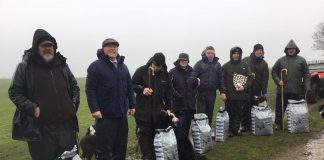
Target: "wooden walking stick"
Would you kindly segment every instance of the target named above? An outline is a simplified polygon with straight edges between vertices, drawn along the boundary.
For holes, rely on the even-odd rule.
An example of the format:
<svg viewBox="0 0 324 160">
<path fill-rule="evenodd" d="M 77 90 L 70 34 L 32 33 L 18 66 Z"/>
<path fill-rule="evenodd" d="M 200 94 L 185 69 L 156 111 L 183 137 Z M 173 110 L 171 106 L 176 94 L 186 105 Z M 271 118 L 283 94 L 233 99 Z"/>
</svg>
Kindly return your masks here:
<svg viewBox="0 0 324 160">
<path fill-rule="evenodd" d="M 283 87 L 285 86 L 281 85 L 281 102 L 282 116 L 282 131 L 284 131 L 284 95 L 283 97 L 284 88 Z M 283 72 L 286 76 L 288 71 L 287 69 L 281 69 L 281 81 L 283 81 Z"/>
</svg>

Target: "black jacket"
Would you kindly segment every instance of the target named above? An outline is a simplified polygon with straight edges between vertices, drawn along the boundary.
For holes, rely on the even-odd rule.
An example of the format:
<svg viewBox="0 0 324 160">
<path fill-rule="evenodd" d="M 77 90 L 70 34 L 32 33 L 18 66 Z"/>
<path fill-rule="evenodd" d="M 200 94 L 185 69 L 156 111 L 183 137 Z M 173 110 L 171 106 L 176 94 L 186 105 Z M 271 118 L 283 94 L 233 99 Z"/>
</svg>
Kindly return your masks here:
<svg viewBox="0 0 324 160">
<path fill-rule="evenodd" d="M 36 55 L 33 48 L 37 48 L 33 46 L 31 49 L 25 51 L 23 58 L 23 61 L 19 63 L 12 79 L 8 92 L 10 98 L 17 108 L 16 109 L 15 114 L 13 118 L 13 125 L 12 138 L 16 140 L 32 141 L 36 141 L 41 140 L 41 134 L 39 130 L 39 126 L 34 116 L 34 111 L 37 105 L 33 99 L 32 95 L 35 88 L 35 83 L 33 79 L 34 75 L 32 74 L 31 65 Z M 58 66 L 64 77 L 68 89 L 68 93 L 77 111 L 80 101 L 79 88 L 77 85 L 77 81 L 66 63 L 66 58 L 62 56 L 58 51 L 55 55 L 56 59 L 60 61 L 61 65 Z M 50 36 L 46 31 L 42 30 L 43 31 L 36 31 L 34 37 L 33 44 L 46 36 Z M 75 130 L 78 131 L 78 126 L 76 114 L 74 118 L 75 126 Z"/>
<path fill-rule="evenodd" d="M 153 92 L 153 96 L 147 96 L 143 95 L 144 88 L 149 88 L 148 77 L 148 68 L 152 63 L 154 59 L 151 58 L 146 65 L 139 67 L 135 72 L 132 78 L 133 87 L 136 94 L 136 101 L 137 103 L 135 115 L 136 120 L 153 123 L 159 123 L 159 117 L 161 110 L 171 109 L 171 81 L 167 69 L 166 65 L 163 65 L 161 70 L 153 76 L 151 76 L 151 84 Z"/>
<path fill-rule="evenodd" d="M 98 59 L 91 64 L 88 69 L 88 73 L 86 83 L 86 93 L 89 107 L 91 112 L 101 111 L 104 118 L 117 118 L 127 116 L 127 112 L 129 108 L 135 108 L 135 98 L 132 86 L 131 78 L 127 67 L 124 63 L 124 56 L 117 56 L 117 70 L 113 63 L 109 59 L 103 52 L 100 48 L 97 53 Z"/>
<path fill-rule="evenodd" d="M 218 59 L 216 56 L 212 62 L 208 62 L 207 57 L 206 58 L 204 51 L 202 54 L 202 59 L 195 64 L 194 69 L 197 75 L 197 79 L 198 77 L 200 80 L 199 92 L 212 91 L 216 91 L 218 88 L 223 94 L 225 91 L 225 87 L 223 71 L 222 70 L 221 65 L 218 61 Z"/>
<path fill-rule="evenodd" d="M 176 64 L 176 67 L 172 68 L 169 73 L 171 78 L 172 94 L 172 109 L 173 111 L 182 110 L 195 110 L 195 95 L 197 87 L 197 77 L 192 67 L 188 65 L 187 69 L 184 69 L 179 66 L 179 64 Z"/>
<path fill-rule="evenodd" d="M 255 53 L 251 53 L 251 55 L 247 57 L 244 58 L 243 61 L 248 64 L 252 73 L 254 73 L 255 77 L 252 81 L 252 83 L 250 87 L 251 91 L 253 94 L 253 96 L 260 96 L 264 94 L 267 94 L 267 90 L 269 77 L 269 70 L 267 62 L 263 59 L 263 56 L 259 58 L 258 59 L 255 55 Z"/>
</svg>

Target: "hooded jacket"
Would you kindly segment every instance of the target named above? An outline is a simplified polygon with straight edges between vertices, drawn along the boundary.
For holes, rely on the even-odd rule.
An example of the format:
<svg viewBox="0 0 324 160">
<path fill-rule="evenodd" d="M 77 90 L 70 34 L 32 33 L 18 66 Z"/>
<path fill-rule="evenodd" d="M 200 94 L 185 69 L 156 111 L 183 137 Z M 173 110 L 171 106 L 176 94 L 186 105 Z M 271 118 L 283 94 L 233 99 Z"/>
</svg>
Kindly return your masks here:
<svg viewBox="0 0 324 160">
<path fill-rule="evenodd" d="M 14 115 L 13 122 L 12 138 L 16 140 L 31 141 L 37 141 L 41 140 L 41 134 L 39 128 L 38 120 L 34 117 L 34 113 L 35 109 L 38 105 L 33 96 L 36 85 L 34 80 L 35 76 L 32 67 L 33 64 L 39 63 L 43 63 L 43 62 L 38 55 L 36 50 L 40 42 L 45 39 L 50 40 L 54 43 L 54 49 L 56 50 L 57 45 L 55 39 L 48 33 L 45 30 L 39 29 L 35 31 L 33 40 L 32 47 L 24 52 L 23 59 L 18 65 L 11 82 L 8 92 L 9 96 L 12 101 L 17 107 Z M 66 62 L 66 58 L 62 56 L 59 52 L 55 52 L 55 57 L 52 63 L 52 67 L 57 68 L 62 74 L 65 82 L 69 97 L 74 105 L 76 111 L 78 109 L 80 97 L 79 92 L 79 88 L 77 82 L 69 68 Z M 78 131 L 78 125 L 76 115 L 74 115 L 75 130 Z"/>
<path fill-rule="evenodd" d="M 150 75 L 151 77 L 151 84 L 149 84 L 149 76 L 148 69 L 151 64 L 155 61 L 153 56 L 147 63 L 147 64 L 138 68 L 135 72 L 132 78 L 133 87 L 136 94 L 136 99 L 137 105 L 135 115 L 136 120 L 145 122 L 158 124 L 159 122 L 160 114 L 161 110 L 171 110 L 171 95 L 172 97 L 171 88 L 171 80 L 168 72 L 167 71 L 167 66 L 163 62 L 161 70 L 153 75 L 155 76 Z M 154 95 L 148 96 L 143 95 L 144 88 L 149 88 L 150 85 Z"/>
<path fill-rule="evenodd" d="M 219 58 L 217 57 L 216 56 L 212 62 L 209 62 L 203 51 L 201 55 L 202 57 L 202 59 L 196 63 L 194 67 L 194 71 L 196 72 L 197 76 L 200 80 L 200 86 L 198 87 L 198 91 L 201 92 L 212 91 L 216 91 L 218 88 L 222 94 L 223 93 L 225 92 L 225 88 L 224 77 L 223 72 L 221 68 L 221 64 L 218 62 Z"/>
<path fill-rule="evenodd" d="M 88 103 L 91 113 L 93 113 L 97 111 L 101 111 L 103 118 L 118 118 L 127 116 L 128 109 L 134 108 L 136 103 L 135 98 L 133 92 L 130 74 L 128 69 L 124 62 L 124 56 L 117 56 L 117 69 L 114 65 L 109 59 L 103 52 L 102 49 L 98 49 L 97 54 L 98 60 L 94 61 L 88 68 L 87 73 L 88 71 L 86 82 L 86 92 Z"/>
<path fill-rule="evenodd" d="M 287 69 L 287 74 L 283 74 L 284 89 L 284 93 L 289 93 L 296 94 L 300 95 L 305 94 L 306 91 L 310 90 L 310 82 L 309 71 L 308 66 L 306 60 L 302 57 L 297 55 L 300 51 L 298 47 L 292 39 L 287 45 L 283 51 L 287 54 L 286 55 L 278 59 L 272 68 L 272 77 L 274 81 L 277 85 L 277 93 L 280 94 L 281 87 L 280 87 L 279 83 L 281 79 L 281 73 L 282 69 Z M 294 56 L 289 56 L 287 52 L 289 48 L 295 48 L 297 52 Z"/>
<path fill-rule="evenodd" d="M 226 95 L 228 100 L 247 100 L 248 98 L 248 94 L 247 89 L 250 85 L 251 83 L 252 75 L 249 67 L 246 63 L 241 60 L 242 56 L 242 49 L 238 47 L 235 47 L 231 49 L 230 54 L 230 61 L 223 65 L 223 69 L 225 82 L 226 88 Z M 244 91 L 236 91 L 235 86 L 234 88 L 233 77 L 234 73 L 240 74 L 248 77 L 247 83 L 244 86 Z M 232 57 L 232 56 L 235 51 L 238 51 L 240 55 L 240 57 L 238 61 L 234 61 Z"/>
<path fill-rule="evenodd" d="M 256 57 L 254 52 L 249 56 L 244 58 L 243 61 L 248 64 L 252 73 L 254 73 L 255 77 L 252 81 L 252 85 L 250 87 L 251 90 L 254 95 L 252 96 L 260 96 L 264 94 L 267 94 L 267 90 L 269 77 L 269 72 L 268 63 L 265 61 L 263 56 L 258 58 L 259 57 Z"/>
<path fill-rule="evenodd" d="M 184 110 L 195 110 L 195 99 L 196 89 L 198 84 L 197 80 L 196 75 L 192 67 L 188 65 L 186 69 L 181 68 L 180 64 L 179 66 L 179 61 L 174 62 L 175 66 L 169 73 L 171 78 L 172 94 L 172 109 L 173 111 Z"/>
</svg>

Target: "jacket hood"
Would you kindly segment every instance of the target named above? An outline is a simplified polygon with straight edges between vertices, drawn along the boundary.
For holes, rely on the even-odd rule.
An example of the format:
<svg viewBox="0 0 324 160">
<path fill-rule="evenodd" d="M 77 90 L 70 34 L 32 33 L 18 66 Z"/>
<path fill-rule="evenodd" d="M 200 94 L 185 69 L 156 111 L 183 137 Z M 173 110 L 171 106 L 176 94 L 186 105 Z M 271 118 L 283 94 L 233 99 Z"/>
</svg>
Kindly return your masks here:
<svg viewBox="0 0 324 160">
<path fill-rule="evenodd" d="M 55 52 L 56 52 L 57 47 L 57 43 L 54 37 L 49 34 L 48 32 L 43 29 L 37 29 L 34 33 L 32 45 L 31 49 L 32 49 L 34 53 L 37 53 L 37 49 L 40 43 L 44 41 L 51 41 L 53 43 Z"/>
<path fill-rule="evenodd" d="M 288 51 L 288 49 L 296 49 L 296 56 L 300 51 L 300 50 L 294 41 L 295 40 L 290 40 L 288 44 L 286 46 L 284 51 L 287 55 Z"/>
<path fill-rule="evenodd" d="M 104 60 L 105 62 L 109 62 L 110 64 L 110 61 L 108 57 L 108 56 L 105 55 L 102 49 L 98 49 L 97 51 L 97 55 L 98 59 Z M 118 53 L 117 58 L 118 63 L 123 63 L 125 58 L 124 56 L 120 56 Z"/>
<path fill-rule="evenodd" d="M 156 53 L 155 53 L 153 57 L 150 58 L 146 64 L 146 66 L 150 66 L 151 64 L 156 62 L 156 58 L 159 57 L 162 59 L 164 59 L 164 60 L 161 61 L 162 64 L 161 65 L 163 70 L 167 71 L 167 67 L 166 62 L 165 64 L 165 58 L 163 54 L 164 53 L 158 52 Z"/>
<path fill-rule="evenodd" d="M 242 58 L 242 52 L 243 52 L 241 48 L 236 46 L 236 47 L 231 48 L 230 53 L 230 60 L 231 62 L 235 62 L 232 57 L 235 52 L 239 52 L 240 57 L 239 60 L 240 62 Z"/>
</svg>

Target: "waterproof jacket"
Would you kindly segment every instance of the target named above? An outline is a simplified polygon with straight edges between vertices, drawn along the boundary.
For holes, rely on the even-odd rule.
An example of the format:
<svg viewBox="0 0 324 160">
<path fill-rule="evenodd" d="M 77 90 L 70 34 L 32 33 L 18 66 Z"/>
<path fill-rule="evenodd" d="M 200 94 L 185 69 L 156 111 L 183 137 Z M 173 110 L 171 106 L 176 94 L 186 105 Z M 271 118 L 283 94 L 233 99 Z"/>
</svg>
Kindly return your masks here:
<svg viewBox="0 0 324 160">
<path fill-rule="evenodd" d="M 223 65 L 222 70 L 223 68 L 225 82 L 226 86 L 226 92 L 227 100 L 246 100 L 249 98 L 248 95 L 247 89 L 250 85 L 251 83 L 252 75 L 249 67 L 246 63 L 241 60 L 242 55 L 242 51 L 239 47 L 235 47 L 231 49 L 230 56 L 230 61 Z M 244 91 L 236 91 L 233 81 L 234 72 L 235 73 L 240 74 L 248 77 L 247 83 L 244 86 Z M 232 58 L 233 52 L 235 50 L 239 50 L 240 55 L 240 59 L 238 61 L 234 61 Z"/>
<path fill-rule="evenodd" d="M 33 98 L 34 90 L 37 85 L 33 79 L 38 75 L 33 75 L 32 64 L 36 62 L 34 61 L 37 56 L 37 53 L 35 53 L 35 46 L 39 40 L 45 37 L 50 37 L 54 39 L 50 34 L 43 30 L 37 30 L 34 35 L 33 44 L 32 48 L 24 52 L 23 61 L 19 63 L 17 67 L 11 82 L 8 92 L 9 96 L 11 100 L 16 106 L 16 110 L 13 119 L 13 123 L 12 138 L 16 140 L 31 141 L 37 141 L 41 140 L 42 135 L 41 134 L 38 121 L 35 117 L 34 114 L 35 109 L 38 105 Z M 62 56 L 59 52 L 55 53 L 55 58 L 60 64 L 55 66 L 62 74 L 64 78 L 68 94 L 75 107 L 75 112 L 78 109 L 80 100 L 79 89 L 77 82 L 69 68 L 66 62 L 66 58 Z M 74 114 L 74 119 L 75 130 L 78 131 L 78 127 L 77 118 Z M 56 43 L 53 45 L 57 46 L 56 41 L 53 41 Z"/>
<path fill-rule="evenodd" d="M 303 57 L 296 55 L 299 53 L 299 49 L 295 43 L 293 42 L 295 41 L 290 41 L 285 48 L 285 50 L 286 56 L 284 56 L 278 59 L 272 68 L 272 77 L 274 81 L 277 85 L 277 93 L 280 94 L 281 90 L 279 83 L 281 79 L 281 73 L 282 69 L 287 69 L 287 75 L 283 72 L 284 92 L 285 93 L 289 93 L 301 95 L 305 94 L 305 91 L 308 91 L 310 88 L 310 82 L 309 71 L 308 66 L 306 61 Z M 289 56 L 287 53 L 288 48 L 296 48 L 297 52 L 297 54 L 293 56 Z"/>
<path fill-rule="evenodd" d="M 135 107 L 135 98 L 134 93 L 132 87 L 131 79 L 128 68 L 124 63 L 124 56 L 117 56 L 117 69 L 114 65 L 109 59 L 103 52 L 100 48 L 97 53 L 98 60 L 94 61 L 88 68 L 87 73 L 88 71 L 86 82 L 86 92 L 88 103 L 91 113 L 93 113 L 97 111 L 101 111 L 103 118 L 118 118 L 127 116 L 127 110 Z"/>
<path fill-rule="evenodd" d="M 195 96 L 198 84 L 195 72 L 191 66 L 187 66 L 187 68 L 185 69 L 181 68 L 179 64 L 177 63 L 176 63 L 174 68 L 170 70 L 169 74 L 170 74 L 171 79 L 172 93 L 172 109 L 173 111 L 184 110 L 195 110 L 195 106 L 196 100 Z"/>
<path fill-rule="evenodd" d="M 200 80 L 200 85 L 198 88 L 199 92 L 214 91 L 218 90 L 219 88 L 220 92 L 225 92 L 225 87 L 223 71 L 222 72 L 221 64 L 218 62 L 219 58 L 215 57 L 213 61 L 211 62 L 209 62 L 204 52 L 201 54 L 202 58 L 202 59 L 195 64 L 194 69 L 197 75 L 197 79 L 198 77 Z"/>
<path fill-rule="evenodd" d="M 136 94 L 136 99 L 137 105 L 135 115 L 136 120 L 152 123 L 158 124 L 160 120 L 160 114 L 161 110 L 167 110 L 171 109 L 171 99 L 172 95 L 171 90 L 171 81 L 166 65 L 162 65 L 162 69 L 153 76 L 148 74 L 148 70 L 149 66 L 153 63 L 153 58 L 151 58 L 146 65 L 139 67 L 135 72 L 132 78 L 133 87 Z M 144 88 L 149 88 L 150 85 L 154 95 L 148 96 L 143 95 Z M 149 76 L 151 76 L 151 83 L 149 84 Z"/>
<path fill-rule="evenodd" d="M 255 55 L 255 53 L 251 53 L 251 55 L 247 57 L 244 58 L 243 61 L 248 64 L 253 75 L 254 73 L 255 77 L 252 81 L 250 88 L 249 88 L 254 95 L 252 96 L 260 96 L 264 94 L 267 94 L 267 90 L 269 77 L 269 72 L 268 63 L 264 60 L 263 56 L 259 58 L 258 59 Z"/>
</svg>

